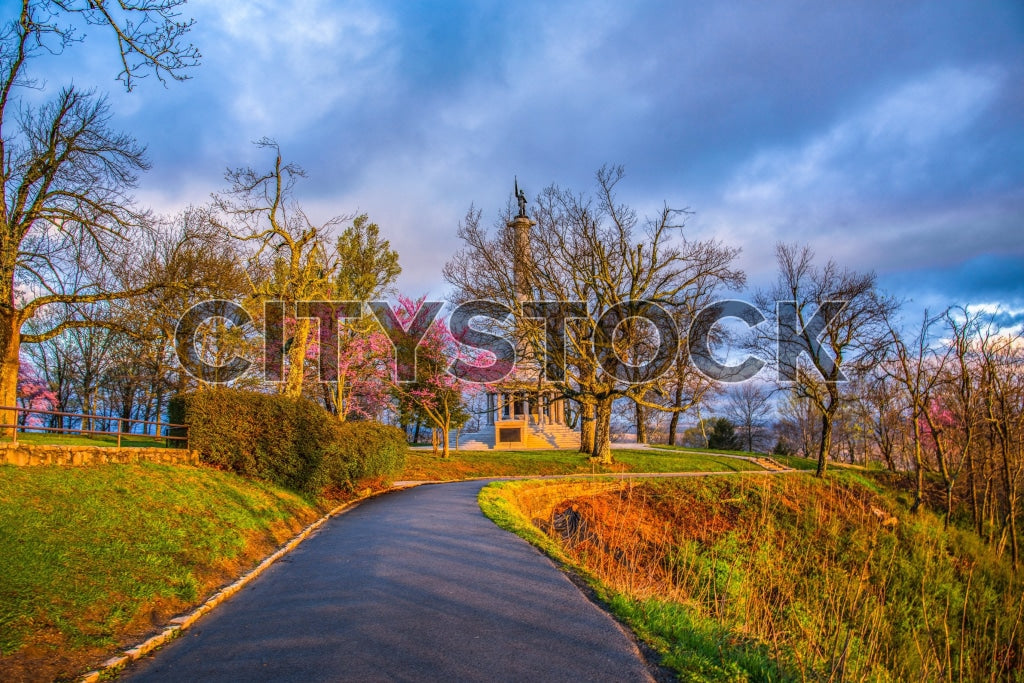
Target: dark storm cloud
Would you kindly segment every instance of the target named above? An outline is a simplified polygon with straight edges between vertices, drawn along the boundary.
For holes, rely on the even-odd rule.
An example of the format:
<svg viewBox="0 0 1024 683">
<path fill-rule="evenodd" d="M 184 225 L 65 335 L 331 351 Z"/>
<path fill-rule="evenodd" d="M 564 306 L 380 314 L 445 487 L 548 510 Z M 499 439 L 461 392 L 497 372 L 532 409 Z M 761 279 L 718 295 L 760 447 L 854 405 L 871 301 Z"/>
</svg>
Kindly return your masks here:
<svg viewBox="0 0 1024 683">
<path fill-rule="evenodd" d="M 268 135 L 309 172 L 302 197 L 318 216 L 368 210 L 402 254 L 406 289 L 442 291 L 439 270 L 454 248 L 455 225 L 472 201 L 494 217 L 507 200 L 514 173 L 532 196 L 550 182 L 586 190 L 598 165 L 608 162 L 626 165 L 623 198 L 646 210 L 665 202 L 694 209 L 693 229 L 744 248 L 743 262 L 755 284 L 771 278 L 776 240 L 811 242 L 819 254 L 858 269 L 875 269 L 904 296 L 997 300 L 1020 298 L 1024 169 L 1024 8 L 1016 2 L 757 3 L 601 2 L 549 3 L 267 2 L 190 2 L 198 22 L 194 37 L 206 57 L 191 82 L 162 88 L 152 82 L 129 96 L 114 90 L 112 57 L 90 43 L 76 49 L 75 65 L 55 59 L 47 80 L 110 87 L 119 122 L 150 147 L 154 168 L 140 186 L 140 198 L 164 211 L 207 199 L 226 166 L 267 162 L 249 142 Z"/>
<path fill-rule="evenodd" d="M 1012 309 L 1024 309 L 1024 260 L 1019 256 L 1013 257 L 994 254 L 986 254 L 949 267 L 937 268 L 923 268 L 912 271 L 899 271 L 887 273 L 880 279 L 892 290 L 916 294 L 921 305 L 935 304 L 944 301 L 948 305 L 952 304 L 965 305 L 973 303 L 1001 303 Z"/>
</svg>

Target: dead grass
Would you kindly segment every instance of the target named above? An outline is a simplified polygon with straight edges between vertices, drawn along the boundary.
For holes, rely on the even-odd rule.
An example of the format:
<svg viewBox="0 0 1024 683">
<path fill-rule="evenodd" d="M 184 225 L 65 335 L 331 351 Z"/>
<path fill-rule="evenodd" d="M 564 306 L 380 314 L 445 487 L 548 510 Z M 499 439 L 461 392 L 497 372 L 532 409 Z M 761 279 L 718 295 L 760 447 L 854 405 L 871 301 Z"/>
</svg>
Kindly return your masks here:
<svg viewBox="0 0 1024 683">
<path fill-rule="evenodd" d="M 941 520 L 927 513 L 914 518 L 903 513 L 892 494 L 869 486 L 858 473 L 838 473 L 823 481 L 807 476 L 756 476 L 640 481 L 593 484 L 526 484 L 498 490 L 536 527 L 556 546 L 552 553 L 596 579 L 613 609 L 666 657 L 666 662 L 688 680 L 1019 680 L 1024 658 L 1024 580 L 972 534 L 955 529 L 943 531 Z M 898 520 L 895 529 L 883 526 L 873 507 Z"/>
</svg>

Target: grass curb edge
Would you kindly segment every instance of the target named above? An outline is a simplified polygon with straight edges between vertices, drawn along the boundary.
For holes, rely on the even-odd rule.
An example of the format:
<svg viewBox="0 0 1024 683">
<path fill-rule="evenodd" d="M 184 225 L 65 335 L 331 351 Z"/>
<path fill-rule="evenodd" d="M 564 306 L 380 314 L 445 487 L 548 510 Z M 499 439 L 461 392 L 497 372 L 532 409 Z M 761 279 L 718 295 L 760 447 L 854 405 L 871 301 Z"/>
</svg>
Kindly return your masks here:
<svg viewBox="0 0 1024 683">
<path fill-rule="evenodd" d="M 172 618 L 167 626 L 160 632 L 108 659 L 98 668 L 78 677 L 78 683 L 96 683 L 165 644 L 175 639 L 202 617 L 227 600 L 260 575 L 281 558 L 293 550 L 314 532 L 332 518 L 348 511 L 367 500 L 387 493 L 419 485 L 419 482 L 403 482 L 403 484 L 365 495 L 339 505 L 306 527 L 273 553 L 265 558 L 254 568 L 215 593 L 189 613 Z"/>
</svg>

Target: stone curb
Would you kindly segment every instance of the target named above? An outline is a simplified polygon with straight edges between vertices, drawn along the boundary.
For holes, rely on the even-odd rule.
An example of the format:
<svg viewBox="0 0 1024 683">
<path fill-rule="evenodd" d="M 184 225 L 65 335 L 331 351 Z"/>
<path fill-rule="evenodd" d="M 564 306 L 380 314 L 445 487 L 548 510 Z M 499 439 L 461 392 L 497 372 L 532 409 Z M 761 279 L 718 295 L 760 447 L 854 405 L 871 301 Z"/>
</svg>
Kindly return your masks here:
<svg viewBox="0 0 1024 683">
<path fill-rule="evenodd" d="M 322 517 L 310 524 L 280 548 L 247 573 L 229 585 L 221 589 L 191 612 L 171 619 L 170 624 L 159 633 L 107 660 L 97 669 L 86 673 L 78 679 L 78 683 L 95 683 L 101 680 L 105 674 L 112 673 L 141 658 L 155 649 L 176 638 L 203 616 L 231 597 L 256 578 L 283 556 L 295 549 L 298 545 L 332 518 L 350 510 L 366 500 L 389 492 L 417 486 L 421 482 L 401 482 L 401 485 L 394 485 L 385 490 L 376 492 L 339 505 Z"/>
</svg>

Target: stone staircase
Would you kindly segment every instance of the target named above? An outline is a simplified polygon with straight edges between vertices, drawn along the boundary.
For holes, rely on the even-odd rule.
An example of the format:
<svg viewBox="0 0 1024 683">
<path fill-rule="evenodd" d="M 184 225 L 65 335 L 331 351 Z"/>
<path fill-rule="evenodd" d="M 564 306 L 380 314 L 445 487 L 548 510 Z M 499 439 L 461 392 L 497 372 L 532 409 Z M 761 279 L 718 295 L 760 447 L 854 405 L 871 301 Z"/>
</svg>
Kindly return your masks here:
<svg viewBox="0 0 1024 683">
<path fill-rule="evenodd" d="M 494 428 L 488 430 L 461 434 L 458 440 L 458 446 L 459 450 L 486 450 L 493 449 L 495 438 Z M 450 442 L 453 446 L 456 444 L 454 437 Z"/>
<path fill-rule="evenodd" d="M 786 471 L 792 469 L 767 456 L 757 456 L 748 459 L 769 471 L 777 472 L 780 471 Z"/>
<path fill-rule="evenodd" d="M 564 425 L 550 424 L 548 425 L 530 425 L 526 435 L 524 447 L 528 449 L 546 449 L 579 448 L 580 442 L 580 436 L 578 432 Z"/>
</svg>

